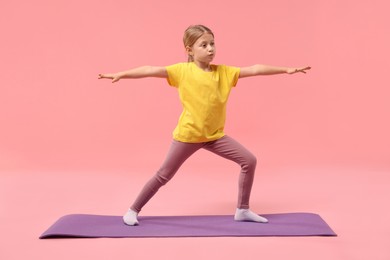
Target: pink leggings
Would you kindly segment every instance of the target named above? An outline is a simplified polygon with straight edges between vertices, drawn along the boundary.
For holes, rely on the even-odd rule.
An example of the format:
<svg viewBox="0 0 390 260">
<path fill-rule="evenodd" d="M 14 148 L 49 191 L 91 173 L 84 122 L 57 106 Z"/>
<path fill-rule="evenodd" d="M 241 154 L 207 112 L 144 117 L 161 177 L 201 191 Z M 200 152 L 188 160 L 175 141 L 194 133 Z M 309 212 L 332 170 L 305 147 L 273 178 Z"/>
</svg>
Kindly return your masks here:
<svg viewBox="0 0 390 260">
<path fill-rule="evenodd" d="M 238 185 L 238 199 L 237 208 L 248 209 L 251 190 L 257 161 L 255 156 L 238 142 L 228 136 L 225 136 L 215 141 L 200 143 L 185 143 L 173 140 L 166 158 L 160 169 L 158 171 L 146 184 L 131 207 L 131 209 L 137 212 L 140 212 L 143 206 L 153 197 L 160 187 L 166 184 L 175 174 L 183 163 L 193 154 L 199 149 L 203 148 L 216 154 L 224 158 L 234 161 L 241 166 Z"/>
</svg>

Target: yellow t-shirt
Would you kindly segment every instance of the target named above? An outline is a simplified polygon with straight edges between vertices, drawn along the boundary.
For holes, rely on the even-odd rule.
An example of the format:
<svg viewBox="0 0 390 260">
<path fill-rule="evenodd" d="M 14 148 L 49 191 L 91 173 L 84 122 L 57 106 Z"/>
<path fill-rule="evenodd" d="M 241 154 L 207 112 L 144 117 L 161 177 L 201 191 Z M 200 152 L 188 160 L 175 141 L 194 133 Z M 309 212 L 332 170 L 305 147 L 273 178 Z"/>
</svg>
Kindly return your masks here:
<svg viewBox="0 0 390 260">
<path fill-rule="evenodd" d="M 224 136 L 224 129 L 226 114 L 226 105 L 231 89 L 237 83 L 240 71 L 239 67 L 233 67 L 222 65 L 211 65 L 212 71 L 207 72 L 198 67 L 194 62 L 180 63 L 165 67 L 168 73 L 168 81 L 169 85 L 178 88 L 180 99 L 183 107 L 183 111 L 180 117 L 177 125 L 173 133 L 173 138 L 178 141 L 192 143 L 206 142 L 216 140 Z"/>
</svg>

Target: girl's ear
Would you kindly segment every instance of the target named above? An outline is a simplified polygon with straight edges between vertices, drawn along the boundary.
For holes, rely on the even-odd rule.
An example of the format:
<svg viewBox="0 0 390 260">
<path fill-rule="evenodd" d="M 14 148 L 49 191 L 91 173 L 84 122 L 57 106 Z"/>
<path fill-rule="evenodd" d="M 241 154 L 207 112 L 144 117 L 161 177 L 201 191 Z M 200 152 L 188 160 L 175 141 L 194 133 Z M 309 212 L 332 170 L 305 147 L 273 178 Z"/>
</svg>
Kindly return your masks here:
<svg viewBox="0 0 390 260">
<path fill-rule="evenodd" d="M 193 55 L 192 48 L 188 46 L 185 47 L 185 48 L 187 56 L 188 56 L 188 62 L 193 62 L 194 60 Z"/>
<path fill-rule="evenodd" d="M 185 48 L 186 52 L 188 55 L 192 55 L 192 48 L 190 46 L 186 46 Z"/>
</svg>

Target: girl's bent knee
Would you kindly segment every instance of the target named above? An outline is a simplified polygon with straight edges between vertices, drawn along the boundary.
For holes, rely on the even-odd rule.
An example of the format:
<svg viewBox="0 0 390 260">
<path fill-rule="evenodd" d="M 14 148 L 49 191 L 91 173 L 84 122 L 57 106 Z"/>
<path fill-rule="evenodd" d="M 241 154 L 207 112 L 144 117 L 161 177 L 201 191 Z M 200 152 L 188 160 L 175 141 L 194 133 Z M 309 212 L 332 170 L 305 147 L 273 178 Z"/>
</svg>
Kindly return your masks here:
<svg viewBox="0 0 390 260">
<path fill-rule="evenodd" d="M 245 169 L 255 169 L 257 164 L 257 158 L 253 155 L 251 155 L 246 157 L 244 162 L 241 165 L 242 168 Z"/>
<path fill-rule="evenodd" d="M 247 164 L 251 166 L 256 167 L 257 163 L 257 158 L 253 155 L 249 155 L 247 161 L 248 159 Z"/>
</svg>

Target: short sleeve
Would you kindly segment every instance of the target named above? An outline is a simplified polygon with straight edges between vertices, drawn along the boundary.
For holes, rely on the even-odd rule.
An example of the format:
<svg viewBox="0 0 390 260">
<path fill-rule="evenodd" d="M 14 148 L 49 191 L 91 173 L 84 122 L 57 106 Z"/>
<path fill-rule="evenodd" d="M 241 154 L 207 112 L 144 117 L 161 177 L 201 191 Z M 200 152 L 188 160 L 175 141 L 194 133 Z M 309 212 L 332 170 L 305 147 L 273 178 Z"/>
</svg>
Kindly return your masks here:
<svg viewBox="0 0 390 260">
<path fill-rule="evenodd" d="M 227 77 L 229 82 L 230 86 L 235 87 L 238 81 L 240 73 L 240 69 L 239 67 L 229 66 L 223 66 Z"/>
<path fill-rule="evenodd" d="M 180 83 L 182 76 L 183 69 L 183 65 L 182 63 L 178 63 L 168 66 L 166 66 L 167 73 L 168 75 L 167 80 L 169 85 L 174 87 L 178 87 Z"/>
</svg>

